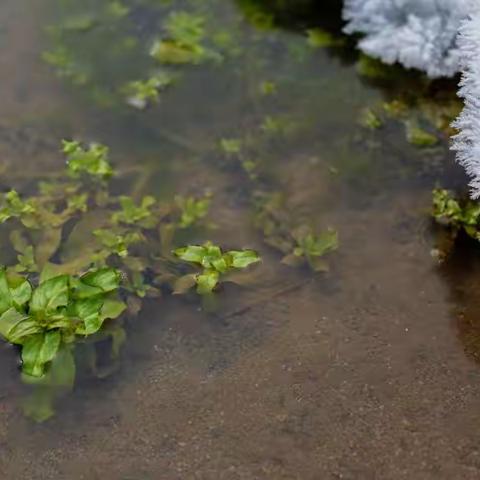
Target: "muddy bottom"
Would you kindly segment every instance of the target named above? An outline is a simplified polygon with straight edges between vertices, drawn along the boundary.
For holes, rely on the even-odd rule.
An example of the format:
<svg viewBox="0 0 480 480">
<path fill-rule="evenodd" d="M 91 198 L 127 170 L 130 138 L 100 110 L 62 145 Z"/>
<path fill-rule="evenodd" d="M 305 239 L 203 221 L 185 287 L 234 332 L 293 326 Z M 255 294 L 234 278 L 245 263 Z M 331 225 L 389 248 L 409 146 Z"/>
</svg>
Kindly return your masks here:
<svg viewBox="0 0 480 480">
<path fill-rule="evenodd" d="M 133 181 L 114 178 L 115 192 L 136 195 L 153 194 L 165 201 L 177 194 L 194 195 L 212 192 L 212 204 L 208 218 L 217 226 L 185 240 L 192 245 L 211 240 L 228 249 L 255 248 L 261 255 L 263 264 L 252 270 L 256 287 L 228 286 L 218 293 L 218 311 L 207 314 L 196 297 L 167 296 L 146 302 L 139 316 L 128 323 L 128 340 L 117 372 L 106 380 L 79 377 L 72 395 L 62 399 L 53 418 L 39 426 L 23 416 L 20 406 L 25 387 L 20 382 L 18 350 L 0 343 L 0 480 L 398 480 L 480 479 L 480 295 L 476 287 L 480 272 L 478 246 L 466 245 L 442 267 L 430 254 L 436 239 L 429 217 L 432 188 L 438 183 L 451 187 L 466 184 L 462 172 L 452 169 L 445 132 L 436 132 L 438 147 L 419 151 L 406 142 L 404 122 L 389 119 L 375 132 L 359 126 L 359 112 L 397 97 L 359 77 L 354 52 L 310 48 L 305 31 L 255 29 L 237 6 L 249 2 L 212 2 L 219 9 L 226 8 L 249 43 L 222 64 L 185 69 L 182 80 L 146 111 L 132 112 L 124 104 L 104 109 L 40 60 L 46 48 L 52 48 L 44 34 L 52 21 L 31 13 L 32 1 L 6 0 L 0 11 L 0 35 L 4 35 L 8 46 L 1 55 L 6 103 L 0 127 L 0 190 L 32 191 L 40 178 L 56 178 L 64 162 L 58 151 L 62 137 L 109 144 L 114 167 L 132 172 Z M 284 194 L 284 209 L 294 220 L 322 231 L 330 225 L 339 231 L 340 249 L 329 257 L 330 272 L 318 274 L 281 265 L 281 254 L 268 247 L 254 223 L 253 197 L 259 192 Z M 219 150 L 222 138 L 245 142 L 247 156 L 226 155 Z M 0 247 L 9 247 L 8 232 L 0 232 Z M 292 131 L 281 124 L 284 117 L 293 123 Z M 177 1 L 183 9 L 200 3 Z M 253 163 L 254 171 L 245 171 L 245 161 Z M 271 81 L 270 94 L 259 93 Z"/>
<path fill-rule="evenodd" d="M 0 464 L 3 479 L 123 479 L 249 479 L 477 479 L 480 474 L 480 395 L 479 366 L 465 353 L 455 318 L 456 303 L 447 280 L 429 254 L 432 240 L 424 211 L 428 193 L 408 193 L 381 200 L 364 211 L 343 211 L 339 228 L 345 242 L 335 271 L 326 278 L 297 275 L 238 311 L 225 309 L 215 316 L 200 313 L 190 306 L 169 299 L 160 311 L 156 305 L 147 305 L 143 317 L 149 319 L 136 331 L 121 378 L 79 391 L 48 424 L 36 427 L 8 408 L 1 409 Z M 281 267 L 273 274 L 277 279 L 287 272 Z"/>
</svg>

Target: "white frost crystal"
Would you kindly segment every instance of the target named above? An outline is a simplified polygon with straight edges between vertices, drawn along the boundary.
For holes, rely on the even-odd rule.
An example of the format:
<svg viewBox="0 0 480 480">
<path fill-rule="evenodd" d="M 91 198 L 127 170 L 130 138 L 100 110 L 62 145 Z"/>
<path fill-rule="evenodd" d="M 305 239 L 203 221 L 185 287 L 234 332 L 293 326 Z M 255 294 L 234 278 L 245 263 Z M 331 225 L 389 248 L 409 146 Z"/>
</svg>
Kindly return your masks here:
<svg viewBox="0 0 480 480">
<path fill-rule="evenodd" d="M 461 27 L 458 42 L 461 59 L 460 65 L 463 73 L 459 94 L 465 101 L 464 111 L 453 125 L 461 132 L 454 137 L 453 149 L 457 151 L 457 159 L 465 168 L 468 174 L 472 179 L 470 183 L 473 198 L 480 198 L 480 5 L 477 5 L 475 11 Z"/>
<path fill-rule="evenodd" d="M 360 33 L 364 35 L 359 44 L 360 49 L 369 55 L 378 58 L 389 64 L 399 62 L 408 68 L 424 69 L 430 77 L 452 76 L 459 70 L 460 50 L 456 41 L 457 34 L 461 24 L 480 0 L 345 0 L 344 17 L 347 22 L 346 33 Z"/>
</svg>

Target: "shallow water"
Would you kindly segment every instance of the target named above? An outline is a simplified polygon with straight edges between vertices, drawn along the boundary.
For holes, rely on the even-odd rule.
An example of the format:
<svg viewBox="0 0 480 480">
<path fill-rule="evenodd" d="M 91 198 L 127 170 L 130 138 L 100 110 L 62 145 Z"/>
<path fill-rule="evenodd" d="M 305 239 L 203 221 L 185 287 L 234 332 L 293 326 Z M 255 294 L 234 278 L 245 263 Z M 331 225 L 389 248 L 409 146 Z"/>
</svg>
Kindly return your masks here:
<svg viewBox="0 0 480 480">
<path fill-rule="evenodd" d="M 43 51 L 52 45 L 44 26 L 59 23 L 60 6 L 70 2 L 50 2 L 43 7 L 31 1 L 5 0 L 0 8 L 2 113 L 0 144 L 3 187 L 29 191 L 35 178 L 54 174 L 64 163 L 58 151 L 59 139 L 72 137 L 108 143 L 114 164 L 130 174 L 114 188 L 137 195 L 153 193 L 167 199 L 175 193 L 213 192 L 211 216 L 217 228 L 188 239 L 192 242 L 210 239 L 231 248 L 255 247 L 263 256 L 255 288 L 228 287 L 221 293 L 216 313 L 202 312 L 199 302 L 168 297 L 146 303 L 138 318 L 131 322 L 119 372 L 103 381 L 82 376 L 72 395 L 60 401 L 55 418 L 37 426 L 22 416 L 19 406 L 23 388 L 19 380 L 16 351 L 7 346 L 0 347 L 0 472 L 5 479 L 183 479 L 475 479 L 480 477 L 480 389 L 477 339 L 479 302 L 475 281 L 479 257 L 470 243 L 440 268 L 430 254 L 436 237 L 428 216 L 432 189 L 438 183 L 452 187 L 464 184 L 463 174 L 455 168 L 446 142 L 424 152 L 408 144 L 401 124 L 392 120 L 373 133 L 358 125 L 361 110 L 392 96 L 392 89 L 366 82 L 357 72 L 352 51 L 309 48 L 300 29 L 260 30 L 247 21 L 234 2 L 173 2 L 173 8 L 215 8 L 207 14 L 237 31 L 245 51 L 221 64 L 185 68 L 180 82 L 162 95 L 161 103 L 139 113 L 119 104 L 108 108 L 92 101 L 85 88 L 71 86 L 40 59 Z M 280 256 L 265 244 L 253 221 L 252 194 L 256 189 L 283 193 L 286 211 L 296 222 L 307 222 L 319 229 L 331 226 L 339 230 L 341 249 L 330 257 L 331 272 L 317 275 L 280 264 Z M 285 134 L 261 141 L 255 153 L 260 180 L 252 182 L 240 166 L 218 152 L 219 139 L 259 135 L 259 126 L 268 114 L 286 116 L 293 126 Z M 140 8 L 132 18 L 139 38 L 146 37 L 157 21 Z M 258 87 L 267 80 L 277 83 L 277 95 L 261 96 Z"/>
</svg>

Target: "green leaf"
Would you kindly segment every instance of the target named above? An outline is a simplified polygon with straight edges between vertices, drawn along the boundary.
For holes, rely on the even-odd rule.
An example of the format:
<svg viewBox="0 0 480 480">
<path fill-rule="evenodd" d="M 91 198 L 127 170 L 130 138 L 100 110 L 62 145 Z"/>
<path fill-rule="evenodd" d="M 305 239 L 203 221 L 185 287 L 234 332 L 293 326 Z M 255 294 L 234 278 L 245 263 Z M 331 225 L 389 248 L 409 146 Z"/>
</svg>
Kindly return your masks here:
<svg viewBox="0 0 480 480">
<path fill-rule="evenodd" d="M 38 423 L 42 423 L 52 417 L 55 413 L 53 404 L 54 400 L 53 392 L 48 388 L 41 387 L 37 389 L 23 401 L 22 406 L 24 415 Z"/>
<path fill-rule="evenodd" d="M 119 356 L 121 348 L 126 341 L 127 337 L 126 333 L 124 328 L 118 326 L 109 332 L 112 338 L 111 355 L 111 359 L 117 359 Z"/>
<path fill-rule="evenodd" d="M 114 291 L 119 288 L 121 280 L 121 276 L 118 271 L 112 268 L 104 268 L 95 271 L 89 272 L 82 276 L 79 282 L 75 285 L 76 289 L 76 293 L 79 298 L 92 296 L 101 293 L 106 293 Z"/>
<path fill-rule="evenodd" d="M 74 357 L 72 351 L 72 346 L 61 344 L 55 356 L 52 360 L 49 367 L 42 377 L 35 377 L 22 373 L 22 378 L 23 382 L 33 386 L 34 390 L 23 402 L 23 410 L 25 415 L 35 421 L 40 422 L 45 421 L 54 415 L 54 403 L 57 398 L 64 393 L 72 389 L 74 385 L 76 370 Z"/>
<path fill-rule="evenodd" d="M 104 302 L 100 314 L 102 321 L 106 319 L 115 319 L 119 317 L 123 313 L 127 307 L 125 303 L 121 301 L 107 298 Z"/>
<path fill-rule="evenodd" d="M 327 31 L 319 28 L 314 28 L 307 31 L 307 44 L 313 48 L 317 48 L 336 47 L 341 46 L 345 44 L 344 38 L 338 38 L 333 35 Z"/>
<path fill-rule="evenodd" d="M 74 302 L 69 309 L 68 315 L 81 319 L 83 323 L 81 326 L 77 327 L 76 332 L 78 334 L 87 336 L 96 333 L 101 327 L 103 322 L 100 318 L 100 311 L 104 302 L 102 296 L 94 296 L 96 297 L 83 298 Z"/>
<path fill-rule="evenodd" d="M 203 273 L 197 276 L 197 293 L 202 294 L 207 294 L 211 293 L 217 285 L 219 280 L 219 272 L 212 270 L 205 270 Z"/>
<path fill-rule="evenodd" d="M 81 146 L 79 142 L 73 141 L 67 141 L 63 140 L 63 151 L 67 156 L 67 165 L 69 174 L 75 178 L 85 174 L 102 179 L 106 179 L 113 175 L 113 170 L 108 161 L 108 155 L 109 149 L 104 145 L 93 143 L 86 149 Z"/>
<path fill-rule="evenodd" d="M 10 332 L 9 342 L 16 344 L 22 345 L 29 336 L 36 334 L 41 333 L 43 329 L 35 319 L 29 317 L 16 325 Z"/>
<path fill-rule="evenodd" d="M 139 232 L 127 232 L 117 233 L 113 231 L 105 229 L 98 229 L 93 231 L 93 233 L 107 250 L 108 254 L 115 254 L 123 258 L 129 254 L 128 250 L 129 246 L 143 241 L 146 238 Z"/>
<path fill-rule="evenodd" d="M 156 221 L 150 208 L 156 203 L 155 198 L 151 196 L 147 196 L 143 198 L 141 203 L 138 207 L 131 197 L 123 196 L 120 199 L 120 203 L 122 210 L 113 214 L 111 219 L 115 223 L 124 223 L 130 225 L 135 224 L 139 224 L 145 228 L 154 228 Z"/>
<path fill-rule="evenodd" d="M 328 229 L 313 239 L 307 250 L 307 254 L 313 256 L 317 256 L 317 257 L 325 255 L 327 253 L 338 249 L 338 233 L 332 229 Z"/>
<path fill-rule="evenodd" d="M 10 241 L 14 249 L 19 253 L 24 253 L 26 249 L 27 249 L 29 245 L 28 241 L 22 231 L 18 230 L 15 230 L 10 233 Z"/>
<path fill-rule="evenodd" d="M 26 384 L 48 389 L 54 396 L 58 392 L 57 388 L 62 387 L 71 390 L 74 385 L 76 367 L 73 352 L 74 346 L 61 343 L 59 348 L 56 354 L 45 373 L 42 377 L 33 377 L 22 372 L 22 381 Z"/>
<path fill-rule="evenodd" d="M 186 246 L 188 247 L 179 248 L 174 251 L 174 254 L 182 260 L 188 262 L 197 263 L 202 265 L 203 259 L 207 252 L 205 247 L 201 246 Z"/>
<path fill-rule="evenodd" d="M 35 213 L 35 206 L 29 201 L 23 201 L 20 196 L 15 190 L 11 190 L 5 194 L 4 199 L 3 205 L 0 209 L 0 223 L 3 223 L 13 217 L 21 217 L 19 218 L 27 217 Z"/>
<path fill-rule="evenodd" d="M 23 314 L 19 312 L 13 307 L 11 307 L 3 313 L 0 317 L 0 335 L 2 335 L 4 339 L 12 343 L 18 343 L 18 336 L 14 335 L 15 329 L 24 321 L 29 318 L 28 315 Z"/>
<path fill-rule="evenodd" d="M 250 250 L 245 250 L 241 251 L 229 251 L 227 255 L 230 255 L 232 259 L 232 267 L 242 269 L 247 267 L 252 264 L 259 262 L 261 260 L 257 252 Z"/>
<path fill-rule="evenodd" d="M 292 253 L 287 255 L 282 258 L 281 263 L 282 263 L 291 267 L 298 267 L 304 264 L 305 263 L 305 259 L 303 255 L 301 256 L 300 256 L 295 253 Z"/>
<path fill-rule="evenodd" d="M 30 283 L 21 276 L 15 273 L 11 272 L 7 278 L 5 269 L 0 269 L 0 314 L 7 310 L 12 305 L 20 309 L 30 300 L 32 289 Z"/>
<path fill-rule="evenodd" d="M 183 294 L 191 288 L 196 285 L 197 281 L 197 275 L 193 274 L 189 274 L 181 277 L 175 280 L 173 287 L 173 294 Z"/>
<path fill-rule="evenodd" d="M 12 301 L 14 305 L 18 308 L 23 307 L 30 299 L 32 295 L 32 287 L 28 280 L 24 280 L 14 288 L 10 288 Z"/>
<path fill-rule="evenodd" d="M 47 263 L 57 250 L 60 244 L 62 235 L 62 228 L 46 228 L 42 233 L 41 237 L 36 245 L 35 252 L 35 262 L 40 269 Z"/>
<path fill-rule="evenodd" d="M 61 333 L 57 330 L 56 330 L 34 335 L 27 339 L 23 345 L 22 352 L 22 360 L 23 362 L 22 369 L 25 374 L 35 377 L 41 377 L 44 373 L 46 364 L 53 360 L 59 348 L 61 339 Z"/>
<path fill-rule="evenodd" d="M 407 141 L 417 147 L 422 148 L 426 148 L 434 146 L 440 142 L 437 136 L 423 129 L 414 122 L 409 120 L 405 122 Z"/>
<path fill-rule="evenodd" d="M 61 275 L 50 279 L 40 284 L 34 291 L 30 303 L 30 312 L 36 314 L 50 313 L 54 312 L 57 308 L 62 307 L 67 305 L 69 300 L 69 275 Z"/>
<path fill-rule="evenodd" d="M 34 255 L 34 251 L 33 246 L 30 245 L 26 247 L 23 253 L 17 256 L 18 264 L 14 267 L 17 272 L 38 272 L 38 267 L 35 261 Z"/>
<path fill-rule="evenodd" d="M 95 297 L 86 298 L 75 301 L 72 307 L 72 310 L 77 317 L 81 319 L 86 319 L 91 316 L 98 315 L 104 303 L 103 298 L 99 296 Z"/>
<path fill-rule="evenodd" d="M 0 313 L 4 313 L 6 311 L 11 307 L 12 303 L 12 297 L 8 283 L 5 268 L 0 269 Z"/>
<path fill-rule="evenodd" d="M 204 198 L 198 199 L 190 197 L 175 196 L 175 203 L 181 212 L 181 216 L 179 224 L 181 228 L 187 228 L 193 225 L 202 219 L 207 215 L 210 204 L 210 196 L 206 195 Z"/>
</svg>

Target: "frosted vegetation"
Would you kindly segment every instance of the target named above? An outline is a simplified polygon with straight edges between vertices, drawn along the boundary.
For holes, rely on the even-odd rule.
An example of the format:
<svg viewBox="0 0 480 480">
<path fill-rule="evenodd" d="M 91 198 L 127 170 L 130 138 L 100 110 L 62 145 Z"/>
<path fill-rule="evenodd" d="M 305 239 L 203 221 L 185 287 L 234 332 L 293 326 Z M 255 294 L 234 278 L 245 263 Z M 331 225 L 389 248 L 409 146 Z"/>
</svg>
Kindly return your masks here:
<svg viewBox="0 0 480 480">
<path fill-rule="evenodd" d="M 461 66 L 463 73 L 459 95 L 465 100 L 465 108 L 454 125 L 460 131 L 454 138 L 453 149 L 457 151 L 457 159 L 465 168 L 467 172 L 472 178 L 470 183 L 473 198 L 480 198 L 480 8 L 477 7 L 477 12 L 472 15 L 470 19 L 463 24 L 458 39 L 459 50 L 461 54 Z"/>
<path fill-rule="evenodd" d="M 431 77 L 452 76 L 459 71 L 463 72 L 458 95 L 465 100 L 465 108 L 453 126 L 460 132 L 454 137 L 453 148 L 457 153 L 457 158 L 472 179 L 470 183 L 472 198 L 480 198 L 480 2 L 476 0 L 346 0 L 344 12 L 344 16 L 348 23 L 346 29 L 347 33 L 360 33 L 364 35 L 358 45 L 364 52 L 389 64 L 398 62 L 409 68 L 416 68 L 424 71 Z"/>
<path fill-rule="evenodd" d="M 344 18 L 349 22 L 346 28 L 347 33 L 360 33 L 365 35 L 360 41 L 359 46 L 364 52 L 389 64 L 399 62 L 408 68 L 424 69 L 430 77 L 451 76 L 458 72 L 460 60 L 460 49 L 456 41 L 457 34 L 461 24 L 472 9 L 473 0 L 345 0 Z"/>
</svg>

